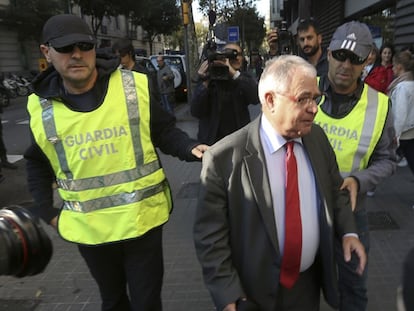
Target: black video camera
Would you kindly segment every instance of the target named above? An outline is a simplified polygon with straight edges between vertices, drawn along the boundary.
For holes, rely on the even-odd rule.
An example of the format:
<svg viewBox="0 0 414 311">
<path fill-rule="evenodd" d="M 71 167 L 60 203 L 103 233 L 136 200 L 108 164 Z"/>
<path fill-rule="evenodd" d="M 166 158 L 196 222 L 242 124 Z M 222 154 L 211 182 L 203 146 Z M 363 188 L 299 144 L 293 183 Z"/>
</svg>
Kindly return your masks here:
<svg viewBox="0 0 414 311">
<path fill-rule="evenodd" d="M 34 275 L 41 273 L 45 268 L 49 262 L 52 255 L 52 244 L 48 236 L 43 229 L 38 219 L 33 216 L 29 211 L 19 206 L 12 206 L 0 209 L 0 275 L 10 275 L 18 277 L 22 277 Z"/>
<path fill-rule="evenodd" d="M 234 49 L 229 49 L 227 48 L 221 51 L 213 50 L 215 51 L 208 51 L 207 56 L 209 63 L 209 80 L 229 80 L 230 76 L 229 75 L 229 70 L 228 66 L 214 61 L 219 60 L 223 60 L 227 59 L 232 60 L 236 59 L 238 55 L 238 51 Z"/>
<path fill-rule="evenodd" d="M 238 51 L 234 49 L 229 49 L 227 48 L 222 51 L 215 51 L 217 50 L 212 51 L 208 51 L 207 56 L 208 60 L 211 62 L 215 60 L 234 59 L 236 59 L 238 55 Z"/>
<path fill-rule="evenodd" d="M 214 10 L 210 10 L 208 14 L 209 20 L 209 30 L 206 43 L 203 50 L 202 54 L 202 58 L 200 60 L 200 64 L 207 59 L 209 64 L 208 71 L 208 76 L 205 78 L 212 80 L 229 80 L 229 70 L 228 66 L 219 63 L 214 61 L 227 59 L 232 60 L 237 58 L 238 54 L 237 50 L 231 49 L 225 49 L 222 51 L 218 50 L 217 45 L 215 40 L 216 38 L 214 32 L 214 26 L 216 19 L 216 14 Z"/>
<path fill-rule="evenodd" d="M 213 40 L 209 40 L 205 46 L 203 53 L 203 58 L 208 60 L 209 65 L 208 72 L 208 79 L 213 80 L 229 80 L 230 76 L 229 75 L 229 70 L 228 66 L 215 61 L 219 60 L 220 61 L 227 59 L 232 60 L 236 59 L 238 55 L 238 51 L 234 49 L 227 48 L 222 50 L 221 51 L 217 50 L 217 45 Z"/>
<path fill-rule="evenodd" d="M 287 29 L 287 23 L 286 21 L 282 21 L 281 20 L 280 25 L 278 32 L 278 54 L 281 55 L 288 55 L 293 54 L 294 40 L 292 33 Z"/>
</svg>

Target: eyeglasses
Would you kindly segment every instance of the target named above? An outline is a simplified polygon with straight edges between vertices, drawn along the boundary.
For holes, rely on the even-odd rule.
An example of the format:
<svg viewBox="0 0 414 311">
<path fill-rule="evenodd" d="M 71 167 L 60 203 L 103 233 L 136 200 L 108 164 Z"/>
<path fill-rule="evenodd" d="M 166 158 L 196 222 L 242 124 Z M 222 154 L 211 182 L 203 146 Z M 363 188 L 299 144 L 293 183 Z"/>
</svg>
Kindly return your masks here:
<svg viewBox="0 0 414 311">
<path fill-rule="evenodd" d="M 309 106 L 313 104 L 314 102 L 317 106 L 320 103 L 324 96 L 324 94 L 320 94 L 313 97 L 306 96 L 308 97 L 302 97 L 298 98 L 294 96 L 286 94 L 275 92 L 277 94 L 287 98 L 296 103 L 300 106 L 303 107 Z"/>
<path fill-rule="evenodd" d="M 366 60 L 367 59 L 362 58 L 351 52 L 347 52 L 346 50 L 334 50 L 336 51 L 331 51 L 331 53 L 334 59 L 338 60 L 336 61 L 345 62 L 347 58 L 348 59 L 350 60 L 351 64 L 356 65 L 362 65 Z"/>
<path fill-rule="evenodd" d="M 88 51 L 92 50 L 95 46 L 95 44 L 94 43 L 82 42 L 78 42 L 73 44 L 61 47 L 55 47 L 49 43 L 49 47 L 53 47 L 58 53 L 72 53 L 75 47 L 77 47 L 82 51 Z"/>
</svg>

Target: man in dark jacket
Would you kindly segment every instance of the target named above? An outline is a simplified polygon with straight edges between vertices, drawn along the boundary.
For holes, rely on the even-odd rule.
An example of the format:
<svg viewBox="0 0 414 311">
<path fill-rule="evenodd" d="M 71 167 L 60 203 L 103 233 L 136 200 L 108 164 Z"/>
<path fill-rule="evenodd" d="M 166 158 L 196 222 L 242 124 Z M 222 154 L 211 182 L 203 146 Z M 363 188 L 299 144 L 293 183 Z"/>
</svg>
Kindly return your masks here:
<svg viewBox="0 0 414 311">
<path fill-rule="evenodd" d="M 201 158 L 206 146 L 190 139 L 187 134 L 175 127 L 175 118 L 154 102 L 149 89 L 146 75 L 126 70 L 117 70 L 118 60 L 97 58 L 95 51 L 96 40 L 88 25 L 78 16 L 64 14 L 51 17 L 43 27 L 43 40 L 40 49 L 51 66 L 33 81 L 34 94 L 29 97 L 28 106 L 33 144 L 25 152 L 29 189 L 35 200 L 34 212 L 57 229 L 64 239 L 78 244 L 79 249 L 99 287 L 103 310 L 161 310 L 161 291 L 163 272 L 162 243 L 162 227 L 168 220 L 172 207 L 170 190 L 155 148 L 159 147 L 161 151 L 188 161 L 194 161 Z M 61 209 L 54 208 L 52 185 L 55 181 L 64 204 Z"/>
<path fill-rule="evenodd" d="M 161 97 L 161 104 L 164 109 L 172 114 L 174 113 L 175 105 L 175 97 L 174 78 L 174 74 L 171 68 L 166 64 L 163 56 L 158 54 L 157 59 L 157 63 L 159 68 L 157 72 L 157 76 L 158 86 Z"/>
<path fill-rule="evenodd" d="M 239 129 L 251 121 L 248 108 L 250 104 L 255 105 L 259 103 L 256 81 L 248 74 L 240 70 L 243 62 L 243 56 L 241 48 L 236 44 L 227 44 L 224 48 L 224 55 L 234 53 L 234 56 L 203 62 L 198 71 L 200 82 L 195 91 L 191 101 L 191 112 L 193 116 L 199 119 L 198 139 L 203 143 L 210 145 L 229 134 Z M 223 68 L 229 72 L 223 71 Z M 216 71 L 220 73 L 216 75 Z"/>
<path fill-rule="evenodd" d="M 7 156 L 7 152 L 5 144 L 3 138 L 3 129 L 1 120 L 1 116 L 3 112 L 1 105 L 0 106 L 0 182 L 5 179 L 1 173 L 1 167 L 9 169 L 17 169 L 17 166 L 14 164 L 9 162 Z"/>
<path fill-rule="evenodd" d="M 150 89 L 154 90 L 152 95 L 157 96 L 153 99 L 161 104 L 161 99 L 159 94 L 157 78 L 157 73 L 154 67 L 154 71 L 148 70 L 144 63 L 137 60 L 135 56 L 135 50 L 132 44 L 132 42 L 128 39 L 123 38 L 118 40 L 114 43 L 112 47 L 112 51 L 115 55 L 119 57 L 120 65 L 121 68 L 138 72 L 146 74 L 149 77 L 148 82 L 152 84 Z"/>
</svg>

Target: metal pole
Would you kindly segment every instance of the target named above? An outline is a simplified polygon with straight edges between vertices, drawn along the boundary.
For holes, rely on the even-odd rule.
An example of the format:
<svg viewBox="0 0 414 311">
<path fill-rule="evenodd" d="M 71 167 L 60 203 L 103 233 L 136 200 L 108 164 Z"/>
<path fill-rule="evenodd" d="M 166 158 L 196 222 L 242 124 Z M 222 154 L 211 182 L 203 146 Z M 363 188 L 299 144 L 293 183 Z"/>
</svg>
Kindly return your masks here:
<svg viewBox="0 0 414 311">
<path fill-rule="evenodd" d="M 72 0 L 68 0 L 68 14 L 72 14 Z"/>
<path fill-rule="evenodd" d="M 190 55 L 189 51 L 188 34 L 188 26 L 186 25 L 184 25 L 184 44 L 186 59 L 185 57 L 186 67 L 186 75 L 187 95 L 187 103 L 189 104 L 191 100 L 192 89 L 190 75 L 189 57 Z"/>
<path fill-rule="evenodd" d="M 183 0 L 182 3 L 183 24 L 184 26 L 184 41 L 185 57 L 186 73 L 187 95 L 187 103 L 189 104 L 191 100 L 191 96 L 192 90 L 191 92 L 190 71 L 189 60 L 190 54 L 188 40 L 188 35 L 189 13 L 189 4 L 188 0 Z"/>
</svg>

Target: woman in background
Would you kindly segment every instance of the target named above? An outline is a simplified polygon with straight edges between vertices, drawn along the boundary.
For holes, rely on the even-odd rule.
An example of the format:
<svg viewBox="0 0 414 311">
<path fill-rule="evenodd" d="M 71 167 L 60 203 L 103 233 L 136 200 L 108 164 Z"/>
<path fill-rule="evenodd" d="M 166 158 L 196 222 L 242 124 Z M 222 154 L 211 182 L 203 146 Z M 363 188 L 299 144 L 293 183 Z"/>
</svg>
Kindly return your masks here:
<svg viewBox="0 0 414 311">
<path fill-rule="evenodd" d="M 389 85 L 393 79 L 392 61 L 394 54 L 394 49 L 393 45 L 385 43 L 380 49 L 379 53 L 380 57 L 377 61 L 377 65 L 372 69 L 369 75 L 365 78 L 364 82 L 371 86 L 376 90 L 381 92 L 387 94 L 387 89 Z"/>
<path fill-rule="evenodd" d="M 388 89 L 388 94 L 391 100 L 394 119 L 394 124 L 397 143 L 399 142 L 399 146 L 397 153 L 404 156 L 409 166 L 412 173 L 414 174 L 414 76 L 414 62 L 413 55 L 408 50 L 397 53 L 393 58 L 393 70 L 395 77 Z"/>
<path fill-rule="evenodd" d="M 377 61 L 377 60 L 379 57 L 379 52 L 377 46 L 374 44 L 372 49 L 367 59 L 367 63 L 364 68 L 361 75 L 361 80 L 365 82 L 367 82 L 365 80 L 369 75 L 375 67 L 379 65 Z"/>
</svg>

